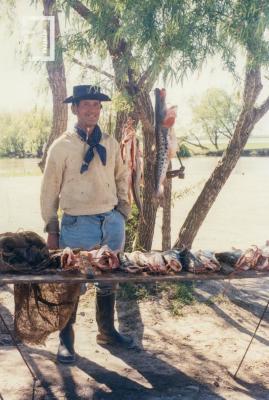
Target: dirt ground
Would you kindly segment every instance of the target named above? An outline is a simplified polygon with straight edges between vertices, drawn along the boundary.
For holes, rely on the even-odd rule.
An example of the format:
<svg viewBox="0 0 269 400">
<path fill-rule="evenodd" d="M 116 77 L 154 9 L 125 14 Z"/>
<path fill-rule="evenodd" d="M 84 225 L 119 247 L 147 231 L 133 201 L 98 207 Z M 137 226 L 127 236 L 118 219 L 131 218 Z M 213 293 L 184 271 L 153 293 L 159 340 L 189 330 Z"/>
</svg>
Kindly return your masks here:
<svg viewBox="0 0 269 400">
<path fill-rule="evenodd" d="M 76 350 L 79 356 L 74 366 L 64 366 L 57 364 L 55 357 L 58 344 L 57 333 L 51 335 L 44 346 L 21 346 L 23 353 L 39 380 L 35 392 L 35 399 L 85 399 L 167 400 L 186 399 L 191 400 L 250 399 L 265 400 L 269 399 L 269 340 L 268 336 L 269 320 L 269 310 L 266 314 L 236 379 L 233 376 L 248 344 L 268 299 L 269 278 L 262 281 L 258 279 L 236 280 L 221 282 L 212 281 L 196 283 L 195 295 L 196 301 L 194 305 L 184 307 L 180 316 L 176 317 L 170 313 L 167 300 L 161 298 L 141 302 L 131 301 L 118 301 L 117 306 L 117 324 L 121 331 L 132 335 L 135 339 L 137 346 L 134 350 L 121 350 L 111 347 L 106 349 L 95 343 L 96 329 L 94 306 L 94 294 L 92 288 L 81 298 L 76 326 Z M 2 325 L 0 325 L 0 392 L 3 400 L 27 400 L 32 398 L 32 378 L 21 358 Z M 12 330 L 13 300 L 13 286 L 2 286 L 0 293 L 0 311 Z"/>
<path fill-rule="evenodd" d="M 91 289 L 81 298 L 76 327 L 76 350 L 79 358 L 74 366 L 63 366 L 56 363 L 55 355 L 57 351 L 58 342 L 57 333 L 51 335 L 44 346 L 22 346 L 23 353 L 39 379 L 34 399 L 151 400 L 195 400 L 246 399 L 269 400 L 269 339 L 268 334 L 269 314 L 268 310 L 236 379 L 232 378 L 268 300 L 269 276 L 267 279 L 235 280 L 224 282 L 209 281 L 197 284 L 195 289 L 196 303 L 191 306 L 185 306 L 177 318 L 170 313 L 168 301 L 160 298 L 141 301 L 117 302 L 117 323 L 121 330 L 132 335 L 136 340 L 137 348 L 129 351 L 102 347 L 95 343 L 96 330 L 93 293 Z M 269 212 L 268 159 L 251 159 L 241 163 L 234 171 L 207 217 L 194 243 L 195 248 L 222 250 L 229 250 L 232 245 L 243 249 L 252 244 L 264 244 L 268 237 Z M 40 176 L 23 177 L 1 178 L 0 202 L 1 206 L 0 232 L 17 230 L 22 227 L 43 234 L 39 206 Z M 0 400 L 27 400 L 32 398 L 32 377 L 0 322 Z M 179 225 L 183 221 L 202 187 L 209 172 L 207 164 L 205 171 L 198 158 L 193 160 L 185 181 L 175 180 L 174 191 L 186 190 L 185 196 L 172 209 L 172 243 L 176 237 Z M 0 286 L 0 311 L 11 328 L 13 324 L 13 286 Z M 159 210 L 154 238 L 153 248 L 160 248 L 161 236 L 161 214 Z M 214 167 L 216 160 L 207 161 Z"/>
</svg>

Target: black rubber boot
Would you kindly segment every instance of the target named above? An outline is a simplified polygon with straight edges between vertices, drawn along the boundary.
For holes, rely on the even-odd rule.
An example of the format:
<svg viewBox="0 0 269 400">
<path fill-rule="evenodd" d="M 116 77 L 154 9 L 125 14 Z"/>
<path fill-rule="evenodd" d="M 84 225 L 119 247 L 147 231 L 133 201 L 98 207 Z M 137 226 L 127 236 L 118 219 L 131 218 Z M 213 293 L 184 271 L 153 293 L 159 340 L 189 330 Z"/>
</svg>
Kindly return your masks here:
<svg viewBox="0 0 269 400">
<path fill-rule="evenodd" d="M 58 349 L 57 357 L 57 361 L 64 364 L 70 364 L 75 362 L 75 357 L 76 359 L 74 348 L 74 333 L 73 326 L 72 322 L 69 321 L 63 330 L 59 333 L 60 343 Z"/>
<path fill-rule="evenodd" d="M 115 329 L 114 324 L 114 317 L 115 297 L 115 293 L 111 293 L 104 295 L 98 292 L 96 294 L 96 320 L 99 332 L 96 338 L 98 344 L 103 345 L 112 345 L 121 346 L 127 348 L 133 348 L 134 346 L 133 339 L 127 336 L 121 334 Z"/>
</svg>

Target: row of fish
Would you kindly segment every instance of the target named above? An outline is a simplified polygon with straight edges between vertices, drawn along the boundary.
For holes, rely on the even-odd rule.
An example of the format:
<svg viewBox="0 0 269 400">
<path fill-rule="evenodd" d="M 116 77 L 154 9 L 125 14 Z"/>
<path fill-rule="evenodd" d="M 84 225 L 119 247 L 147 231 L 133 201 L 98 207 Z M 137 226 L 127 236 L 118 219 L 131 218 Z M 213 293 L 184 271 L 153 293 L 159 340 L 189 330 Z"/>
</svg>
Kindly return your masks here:
<svg viewBox="0 0 269 400">
<path fill-rule="evenodd" d="M 262 248 L 254 245 L 249 248 L 245 251 L 237 250 L 230 252 L 215 253 L 210 251 L 200 251 L 193 253 L 187 249 L 173 249 L 163 252 L 156 251 L 144 252 L 140 251 L 126 252 L 115 252 L 110 250 L 108 246 L 97 247 L 88 251 L 84 251 L 80 249 L 72 249 L 68 248 L 49 251 L 43 238 L 31 231 L 12 233 L 8 232 L 0 235 L 0 272 L 40 273 L 46 270 L 75 270 L 89 275 L 89 270 L 94 269 L 94 272 L 112 272 L 118 270 L 130 273 L 139 273 L 144 272 L 161 274 L 178 273 L 182 270 L 188 271 L 196 274 L 210 272 L 217 272 L 222 269 L 223 263 L 229 265 L 235 271 L 245 271 L 251 269 L 259 271 L 269 271 L 269 241 Z"/>
<path fill-rule="evenodd" d="M 5 273 L 15 272 L 18 273 L 40 273 L 51 270 L 77 271 L 88 275 L 91 270 L 102 272 L 112 272 L 116 270 L 120 270 L 131 273 L 139 273 L 143 272 L 164 274 L 173 273 L 178 273 L 183 269 L 195 272 L 201 272 L 203 263 L 190 252 L 186 250 L 181 251 L 177 250 L 169 250 L 165 252 L 159 252 L 155 251 L 147 252 L 136 251 L 128 253 L 120 252 L 114 252 L 107 246 L 98 247 L 87 251 L 68 248 L 49 251 L 44 240 L 34 232 L 26 231 L 24 232 L 12 233 L 8 232 L 0 235 L 0 272 Z M 215 269 L 208 265 L 204 268 L 209 269 Z"/>
<path fill-rule="evenodd" d="M 194 254 L 186 249 L 181 250 L 173 249 L 162 252 L 157 251 L 145 252 L 140 251 L 128 252 L 112 252 L 107 245 L 102 246 L 102 247 L 88 251 L 74 251 L 70 248 L 66 248 L 62 251 L 61 258 L 61 268 L 66 271 L 71 270 L 77 270 L 85 274 L 89 274 L 89 270 L 94 275 L 99 272 L 107 272 L 122 271 L 133 274 L 144 273 L 165 275 L 178 273 L 183 270 L 195 273 L 203 273 L 209 271 L 214 272 L 218 272 L 221 268 L 220 264 L 213 254 L 201 252 Z M 92 272 L 91 268 L 95 269 Z"/>
<path fill-rule="evenodd" d="M 244 252 L 242 252 L 235 265 L 235 269 L 245 271 L 251 269 L 252 269 L 260 271 L 269 271 L 269 242 L 266 242 L 265 246 L 259 247 L 255 245 L 253 245 Z"/>
<path fill-rule="evenodd" d="M 74 255 L 72 250 L 68 248 L 64 249 L 62 255 L 62 269 L 77 268 L 82 272 L 86 274 L 88 265 L 102 272 L 112 272 L 118 270 L 133 274 L 141 273 L 158 274 L 164 275 L 178 273 L 183 270 L 196 274 L 221 271 L 223 263 L 233 268 L 228 272 L 237 271 L 245 271 L 251 269 L 262 271 L 269 271 L 269 244 L 263 247 L 253 246 L 244 252 L 240 250 L 235 250 L 231 252 L 222 252 L 216 253 L 209 251 L 204 251 L 200 250 L 194 253 L 186 249 L 173 249 L 162 252 L 156 251 L 144 252 L 140 251 L 126 252 L 113 252 L 106 245 L 90 251 L 81 251 Z"/>
</svg>

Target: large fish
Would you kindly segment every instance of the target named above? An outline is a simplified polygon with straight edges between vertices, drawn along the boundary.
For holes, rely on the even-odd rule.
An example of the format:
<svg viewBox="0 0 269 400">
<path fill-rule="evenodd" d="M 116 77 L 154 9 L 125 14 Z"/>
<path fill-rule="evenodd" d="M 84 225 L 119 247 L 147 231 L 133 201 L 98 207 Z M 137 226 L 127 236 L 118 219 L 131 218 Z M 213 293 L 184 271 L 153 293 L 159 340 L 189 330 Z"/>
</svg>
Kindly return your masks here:
<svg viewBox="0 0 269 400">
<path fill-rule="evenodd" d="M 129 174 L 128 179 L 128 196 L 130 205 L 132 204 L 132 200 L 134 200 L 137 207 L 141 216 L 144 222 L 142 207 L 141 193 L 140 192 L 142 180 L 143 172 L 143 162 L 142 153 L 139 146 L 139 141 L 136 137 L 136 132 L 131 118 L 128 119 L 123 129 L 123 136 L 120 147 L 121 147 L 121 155 L 124 163 L 127 165 Z"/>
<path fill-rule="evenodd" d="M 156 146 L 155 178 L 155 197 L 158 199 L 161 206 L 163 205 L 164 188 L 163 187 L 170 159 L 174 156 L 174 145 L 175 141 L 171 129 L 175 121 L 176 115 L 176 107 L 172 107 L 167 109 L 165 100 L 166 96 L 166 90 L 155 88 L 155 124 Z"/>
</svg>

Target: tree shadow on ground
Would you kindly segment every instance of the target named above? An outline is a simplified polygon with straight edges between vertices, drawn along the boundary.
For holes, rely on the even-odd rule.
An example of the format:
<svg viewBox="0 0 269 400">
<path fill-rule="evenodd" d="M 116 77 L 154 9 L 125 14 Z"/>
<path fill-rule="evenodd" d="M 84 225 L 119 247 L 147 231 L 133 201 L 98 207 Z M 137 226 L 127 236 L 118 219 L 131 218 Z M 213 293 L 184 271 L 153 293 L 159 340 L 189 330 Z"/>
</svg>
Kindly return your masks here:
<svg viewBox="0 0 269 400">
<path fill-rule="evenodd" d="M 246 395 L 253 396 L 254 394 L 256 400 L 268 400 L 269 398 L 268 388 L 267 388 L 262 384 L 259 382 L 251 383 L 237 376 L 235 379 L 232 375 L 230 376 L 234 379 L 237 384 L 241 386 L 241 388 L 238 388 L 238 392 L 239 392 Z M 240 396 L 239 393 L 238 396 Z M 250 397 L 253 398 L 255 398 L 254 397 Z"/>
<path fill-rule="evenodd" d="M 124 333 L 130 333 L 138 347 L 141 349 L 143 348 L 144 325 L 143 323 L 138 300 L 126 301 L 120 301 L 116 300 L 116 307 L 118 319 L 118 326 L 119 332 Z"/>
<path fill-rule="evenodd" d="M 66 399 L 71 400 L 118 400 L 119 398 L 123 400 L 135 400 L 152 399 L 158 396 L 171 399 L 173 395 L 180 393 L 189 393 L 191 399 L 199 399 L 199 393 L 205 392 L 209 395 L 214 396 L 214 400 L 223 400 L 222 396 L 216 394 L 196 380 L 156 357 L 148 352 L 144 351 L 140 355 L 147 364 L 155 364 L 160 373 L 154 373 L 150 371 L 146 371 L 140 368 L 141 362 L 138 356 L 136 362 L 133 361 L 131 366 L 137 370 L 147 381 L 151 387 L 147 387 L 142 383 L 102 366 L 95 362 L 84 357 L 78 356 L 75 366 L 86 374 L 94 381 L 91 387 L 89 383 L 79 383 L 74 379 L 73 372 L 73 367 L 56 364 L 57 372 L 61 377 L 62 385 L 55 394 L 55 384 L 52 374 L 49 379 L 42 372 L 33 356 L 39 355 L 50 359 L 55 356 L 51 352 L 41 349 L 35 349 L 24 345 L 24 347 L 28 354 L 28 361 L 42 385 L 42 389 L 38 389 L 35 399 L 57 400 L 60 392 Z M 118 350 L 110 352 L 115 356 L 124 360 L 129 351 L 122 351 Z M 20 400 L 29 400 L 30 389 Z M 164 369 L 166 373 L 161 373 Z"/>
<path fill-rule="evenodd" d="M 92 384 L 86 382 L 83 384 L 74 379 L 73 370 L 74 367 L 65 366 L 58 364 L 54 364 L 55 356 L 52 352 L 45 350 L 28 346 L 23 346 L 24 351 L 27 355 L 27 359 L 31 367 L 42 384 L 42 388 L 38 388 L 37 392 L 36 399 L 57 400 L 59 397 L 55 390 L 55 386 L 58 386 L 58 391 L 64 394 L 66 399 L 78 400 L 99 400 L 103 399 L 118 400 L 136 400 L 151 399 L 158 397 L 170 399 L 174 396 L 180 396 L 187 399 L 209 399 L 220 400 L 225 399 L 198 381 L 167 362 L 159 358 L 154 354 L 141 348 L 127 351 L 116 348 L 110 347 L 109 350 L 112 355 L 122 360 L 140 374 L 143 379 L 147 381 L 147 386 L 137 379 L 135 381 L 127 372 L 124 376 L 119 372 L 112 371 L 108 368 L 100 365 L 95 361 L 90 360 L 85 357 L 78 357 L 75 367 L 79 369 L 93 381 Z M 52 361 L 51 370 L 51 374 L 49 379 L 42 371 L 35 356 L 42 356 Z M 136 320 L 141 321 L 137 326 L 137 336 L 142 338 L 144 329 L 138 303 L 137 304 L 137 312 L 132 314 Z M 4 314 L 9 326 L 13 320 L 12 314 L 4 306 L 0 305 L 0 312 Z M 241 379 L 239 382 L 244 389 L 239 389 L 245 393 L 251 393 L 253 385 Z M 125 321 L 119 312 L 119 318 L 120 326 L 126 330 Z M 259 392 L 265 393 L 269 390 L 259 383 Z M 30 389 L 20 400 L 29 400 Z M 59 373 L 61 384 L 60 388 L 56 376 L 53 371 Z M 193 390 L 198 387 L 198 391 Z"/>
<path fill-rule="evenodd" d="M 79 399 L 84 400 L 95 399 L 116 399 L 140 400 L 150 398 L 155 395 L 164 395 L 175 393 L 180 390 L 191 390 L 192 387 L 201 388 L 200 382 L 164 361 L 149 352 L 142 350 L 121 350 L 116 348 L 109 351 L 115 356 L 120 358 L 141 374 L 141 381 L 128 377 L 128 373 L 124 375 L 120 372 L 111 371 L 109 368 L 99 365 L 96 361 L 88 360 L 87 358 L 78 356 L 75 368 L 79 369 L 90 378 L 93 380 L 92 385 L 86 382 L 82 384 L 75 380 L 73 374 L 73 367 L 55 364 L 55 355 L 49 351 L 24 345 L 21 347 L 31 368 L 39 380 L 42 385 L 37 388 L 35 399 L 55 400 L 59 398 L 57 392 L 65 395 L 65 399 Z M 44 357 L 53 362 L 49 376 L 43 372 L 39 364 L 39 356 Z M 0 311 L 4 316 L 5 320 L 10 327 L 13 322 L 13 317 L 9 310 L 0 304 Z M 21 400 L 25 400 L 31 398 L 31 388 L 28 390 L 23 390 L 21 394 Z M 133 357 L 130 357 L 130 351 L 133 351 Z M 216 399 L 222 399 L 222 397 L 216 395 Z M 154 365 L 154 371 L 149 367 Z M 143 384 L 144 379 L 147 383 Z M 61 383 L 59 388 L 59 379 Z M 196 396 L 193 398 L 200 398 Z"/>
<path fill-rule="evenodd" d="M 249 301 L 253 302 L 251 304 L 241 300 L 242 301 L 238 300 L 239 294 L 243 290 L 240 290 L 235 287 L 231 286 L 233 293 L 232 295 L 228 295 L 229 300 L 234 304 L 243 309 L 253 314 L 257 317 L 257 323 L 262 314 L 264 310 L 265 304 L 261 304 L 256 301 L 257 297 L 257 293 L 253 294 L 254 298 L 248 297 Z M 242 333 L 248 334 L 250 336 L 254 333 L 248 329 L 231 317 L 224 311 L 217 304 L 213 302 L 209 302 L 207 296 L 196 292 L 195 296 L 197 300 L 208 305 L 219 317 L 223 319 L 232 326 Z M 214 287 L 213 289 L 206 285 L 202 286 L 204 292 L 214 295 L 221 293 L 220 287 L 218 293 Z M 267 346 L 269 345 L 269 341 L 257 333 L 254 338 L 261 343 Z M 269 323 L 269 313 L 268 311 L 263 320 Z M 268 296 L 265 301 L 268 302 Z"/>
</svg>

